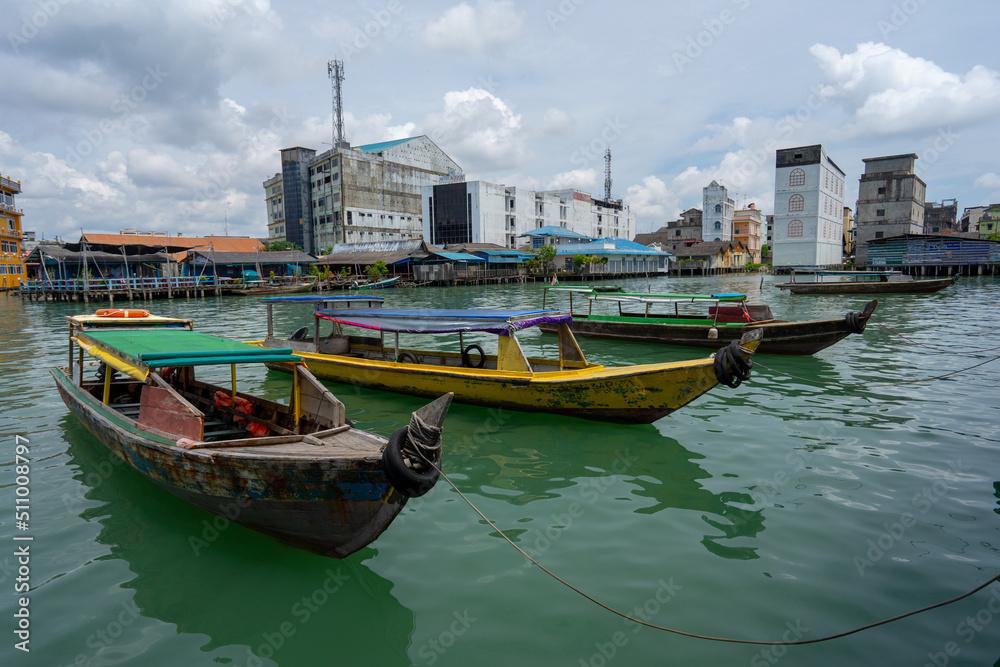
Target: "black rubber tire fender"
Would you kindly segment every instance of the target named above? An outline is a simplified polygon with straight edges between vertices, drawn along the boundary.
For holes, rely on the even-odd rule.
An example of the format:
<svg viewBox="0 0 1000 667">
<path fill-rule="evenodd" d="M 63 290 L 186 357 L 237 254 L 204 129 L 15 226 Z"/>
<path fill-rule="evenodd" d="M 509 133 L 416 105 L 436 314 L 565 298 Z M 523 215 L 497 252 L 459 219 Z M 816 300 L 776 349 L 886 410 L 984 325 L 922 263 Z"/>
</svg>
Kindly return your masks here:
<svg viewBox="0 0 1000 667">
<path fill-rule="evenodd" d="M 303 340 L 308 336 L 309 332 L 309 327 L 300 327 L 294 331 L 290 334 L 287 340 Z"/>
<path fill-rule="evenodd" d="M 396 358 L 396 362 L 401 363 L 419 364 L 420 362 L 416 355 L 412 353 L 403 351 Z"/>
<path fill-rule="evenodd" d="M 415 498 L 424 495 L 432 488 L 439 478 L 439 470 L 432 466 L 425 472 L 414 471 L 405 464 L 402 454 L 402 448 L 408 435 L 408 427 L 402 427 L 394 432 L 383 450 L 382 463 L 386 478 L 396 491 L 409 498 Z"/>
<path fill-rule="evenodd" d="M 475 344 L 471 344 L 462 351 L 462 362 L 463 366 L 471 368 L 484 368 L 486 361 L 486 356 L 482 347 Z M 479 361 L 475 364 L 473 364 L 469 352 L 474 350 L 478 352 L 479 356 Z"/>
</svg>

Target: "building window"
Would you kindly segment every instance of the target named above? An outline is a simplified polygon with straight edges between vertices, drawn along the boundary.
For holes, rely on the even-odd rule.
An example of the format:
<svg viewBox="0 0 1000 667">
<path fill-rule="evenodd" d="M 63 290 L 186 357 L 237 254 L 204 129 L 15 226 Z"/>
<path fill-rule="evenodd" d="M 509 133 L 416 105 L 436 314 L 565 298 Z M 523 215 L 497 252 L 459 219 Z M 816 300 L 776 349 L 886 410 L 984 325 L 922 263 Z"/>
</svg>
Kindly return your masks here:
<svg viewBox="0 0 1000 667">
<path fill-rule="evenodd" d="M 801 186 L 805 184 L 805 171 L 800 168 L 796 168 L 791 171 L 789 175 L 789 186 Z"/>
<path fill-rule="evenodd" d="M 787 236 L 791 238 L 792 237 L 801 237 L 803 234 L 803 224 L 801 220 L 796 219 L 788 222 L 788 229 Z"/>
<path fill-rule="evenodd" d="M 716 221 L 714 224 L 714 228 L 717 230 L 720 230 L 722 226 L 720 221 Z"/>
<path fill-rule="evenodd" d="M 885 215 L 885 210 L 883 209 L 876 209 L 876 216 L 879 217 L 884 217 Z"/>
<path fill-rule="evenodd" d="M 878 239 L 883 238 L 884 234 L 885 233 L 881 231 L 877 231 L 876 233 L 875 231 L 875 238 Z"/>
<path fill-rule="evenodd" d="M 714 209 L 717 213 L 722 211 L 722 207 L 720 204 L 716 204 Z"/>
<path fill-rule="evenodd" d="M 679 229 L 677 230 L 675 230 L 675 236 L 680 236 L 681 234 L 681 230 Z"/>
<path fill-rule="evenodd" d="M 886 192 L 886 188 L 884 187 L 879 187 L 878 190 L 878 194 L 880 195 L 884 195 Z"/>
<path fill-rule="evenodd" d="M 803 211 L 804 209 L 804 196 L 796 194 L 789 197 L 788 207 L 788 211 L 792 212 Z"/>
</svg>

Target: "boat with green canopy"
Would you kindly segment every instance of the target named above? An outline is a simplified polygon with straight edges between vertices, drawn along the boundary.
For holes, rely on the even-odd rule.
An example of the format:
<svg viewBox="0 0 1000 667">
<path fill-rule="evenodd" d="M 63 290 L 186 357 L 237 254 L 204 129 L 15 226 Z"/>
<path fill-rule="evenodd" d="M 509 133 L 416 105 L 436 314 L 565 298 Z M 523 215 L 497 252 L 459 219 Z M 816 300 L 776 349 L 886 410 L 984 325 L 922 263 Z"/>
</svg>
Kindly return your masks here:
<svg viewBox="0 0 1000 667">
<path fill-rule="evenodd" d="M 60 394 L 68 407 L 109 450 L 154 483 L 190 503 L 245 526 L 297 546 L 333 557 L 345 557 L 372 542 L 400 512 L 408 498 L 425 493 L 438 477 L 441 426 L 452 397 L 446 394 L 410 415 L 410 422 L 388 438 L 353 428 L 340 401 L 313 376 L 292 349 L 263 349 L 194 330 L 191 321 L 150 315 L 134 319 L 82 315 L 69 317 L 69 365 L 52 371 Z M 294 375 L 286 403 L 243 392 L 237 385 L 237 367 L 278 361 Z M 216 368 L 215 376 L 228 377 L 228 384 L 214 384 L 195 377 L 195 368 Z M 98 362 L 85 363 L 85 354 Z"/>
<path fill-rule="evenodd" d="M 713 348 L 740 338 L 748 329 L 761 329 L 765 335 L 756 352 L 768 354 L 809 355 L 828 347 L 853 333 L 862 333 L 878 302 L 874 300 L 868 302 L 861 313 L 848 312 L 843 318 L 797 322 L 775 319 L 768 305 L 747 303 L 747 295 L 739 293 L 695 294 L 599 293 L 588 288 L 576 287 L 545 287 L 542 307 L 553 297 L 568 296 L 573 319 L 570 327 L 575 335 L 706 348 Z M 541 330 L 555 334 L 555 327 L 542 324 Z M 584 307 L 574 307 L 574 295 L 578 304 L 583 300 Z"/>
<path fill-rule="evenodd" d="M 760 341 L 760 331 L 750 332 L 714 358 L 641 365 L 609 367 L 589 362 L 569 329 L 572 318 L 568 311 L 528 309 L 443 309 L 363 308 L 327 309 L 317 302 L 311 331 L 285 339 L 274 337 L 271 307 L 282 299 L 268 299 L 268 338 L 251 343 L 269 350 L 292 348 L 318 378 L 352 385 L 423 396 L 452 392 L 458 401 L 477 405 L 553 413 L 623 423 L 650 423 L 696 399 L 722 381 L 734 387 L 749 376 L 749 360 Z M 558 358 L 527 357 L 515 333 L 544 324 L 553 326 L 558 335 Z M 434 348 L 404 344 L 416 336 L 433 340 Z M 478 342 L 495 341 L 489 352 L 465 337 L 474 333 Z M 268 363 L 268 367 L 287 371 L 289 366 L 278 361 Z M 327 332 L 320 331 L 322 321 L 333 323 Z"/>
</svg>

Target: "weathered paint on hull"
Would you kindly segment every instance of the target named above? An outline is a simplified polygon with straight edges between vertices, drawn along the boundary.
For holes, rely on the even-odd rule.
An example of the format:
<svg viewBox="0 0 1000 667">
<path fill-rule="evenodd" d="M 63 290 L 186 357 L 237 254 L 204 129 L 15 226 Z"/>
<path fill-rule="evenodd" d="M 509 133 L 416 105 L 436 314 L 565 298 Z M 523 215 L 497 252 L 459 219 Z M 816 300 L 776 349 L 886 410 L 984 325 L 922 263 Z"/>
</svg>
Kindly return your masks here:
<svg viewBox="0 0 1000 667">
<path fill-rule="evenodd" d="M 64 402 L 92 434 L 113 453 L 162 488 L 195 505 L 247 527 L 305 549 L 341 559 L 370 543 L 388 526 L 407 500 L 390 486 L 385 477 L 379 456 L 346 457 L 278 458 L 267 457 L 265 448 L 230 448 L 225 452 L 210 449 L 182 450 L 171 439 L 138 428 L 133 422 L 101 407 L 101 403 L 73 384 L 62 369 L 51 371 Z"/>
<path fill-rule="evenodd" d="M 651 423 L 696 399 L 718 384 L 711 359 L 642 366 L 543 372 L 534 374 L 463 368 L 443 368 L 439 366 L 363 360 L 335 355 L 319 355 L 297 352 L 315 376 L 340 383 L 413 395 L 431 397 L 454 391 L 456 401 L 478 405 L 528 411 L 538 411 L 620 423 Z M 269 363 L 268 368 L 289 371 L 287 364 Z"/>
<path fill-rule="evenodd" d="M 764 324 L 749 324 L 744 326 L 722 325 L 717 326 L 717 339 L 708 338 L 711 325 L 684 325 L 655 322 L 644 323 L 590 320 L 583 316 L 574 316 L 573 322 L 569 325 L 574 335 L 581 336 L 695 347 L 715 350 L 741 338 L 747 329 L 761 328 L 765 333 L 756 352 L 766 354 L 809 355 L 826 348 L 848 336 L 850 332 L 844 319 L 834 320 L 799 322 L 775 321 Z M 543 323 L 539 328 L 547 333 L 555 333 L 557 328 Z"/>
<path fill-rule="evenodd" d="M 920 294 L 937 292 L 954 284 L 955 277 L 946 279 L 916 280 L 908 282 L 820 282 L 786 283 L 775 285 L 783 290 L 787 289 L 794 294 L 883 294 L 887 293 L 906 294 Z"/>
</svg>

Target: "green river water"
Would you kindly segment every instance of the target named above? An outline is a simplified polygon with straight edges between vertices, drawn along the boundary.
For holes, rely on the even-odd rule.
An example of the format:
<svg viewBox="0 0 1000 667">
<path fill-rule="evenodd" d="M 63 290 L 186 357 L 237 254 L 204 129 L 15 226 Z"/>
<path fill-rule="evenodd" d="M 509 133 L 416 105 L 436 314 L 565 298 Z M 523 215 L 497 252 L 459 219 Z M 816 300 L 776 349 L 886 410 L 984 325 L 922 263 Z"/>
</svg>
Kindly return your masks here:
<svg viewBox="0 0 1000 667">
<path fill-rule="evenodd" d="M 807 640 L 847 630 L 954 597 L 1000 573 L 1000 281 L 964 277 L 938 295 L 884 295 L 873 318 L 867 329 L 810 358 L 758 355 L 751 380 L 736 390 L 721 386 L 655 424 L 623 426 L 565 417 L 454 405 L 444 426 L 444 470 L 457 486 L 508 536 L 559 576 L 610 606 L 655 623 L 695 633 L 755 640 Z M 567 665 L 992 665 L 1000 659 L 1000 582 L 958 603 L 833 641 L 790 648 L 711 642 L 639 626 L 596 606 L 529 564 L 483 522 L 444 480 L 407 508 L 375 543 L 343 561 L 313 555 L 226 522 L 176 499 L 117 461 L 68 413 L 47 370 L 66 362 L 66 316 L 106 306 L 22 302 L 17 296 L 0 296 L 0 442 L 0 665 L 284 666 L 357 665 Z M 786 320 L 839 318 L 864 306 L 861 296 L 791 296 L 773 287 L 773 276 L 736 278 L 638 279 L 621 282 L 632 291 L 745 291 Z M 258 299 L 227 297 L 137 303 L 160 314 L 192 318 L 200 330 L 244 340 L 261 337 L 266 314 Z M 539 307 L 542 285 L 388 290 L 382 295 L 398 306 Z M 330 384 L 358 426 L 389 436 L 424 400 Z M 579 339 L 590 360 L 615 366 L 705 356 L 708 351 Z M 28 438 L 30 525 L 16 527 L 17 437 Z M 258 368 L 242 388 L 275 396 L 287 388 L 288 376 Z M 519 336 L 528 354 L 555 351 L 555 337 L 528 330 Z M 278 313 L 276 331 L 287 333 L 311 320 L 306 307 Z M 30 654 L 16 648 L 21 597 L 28 598 Z M 16 551 L 30 546 L 26 578 Z"/>
</svg>

